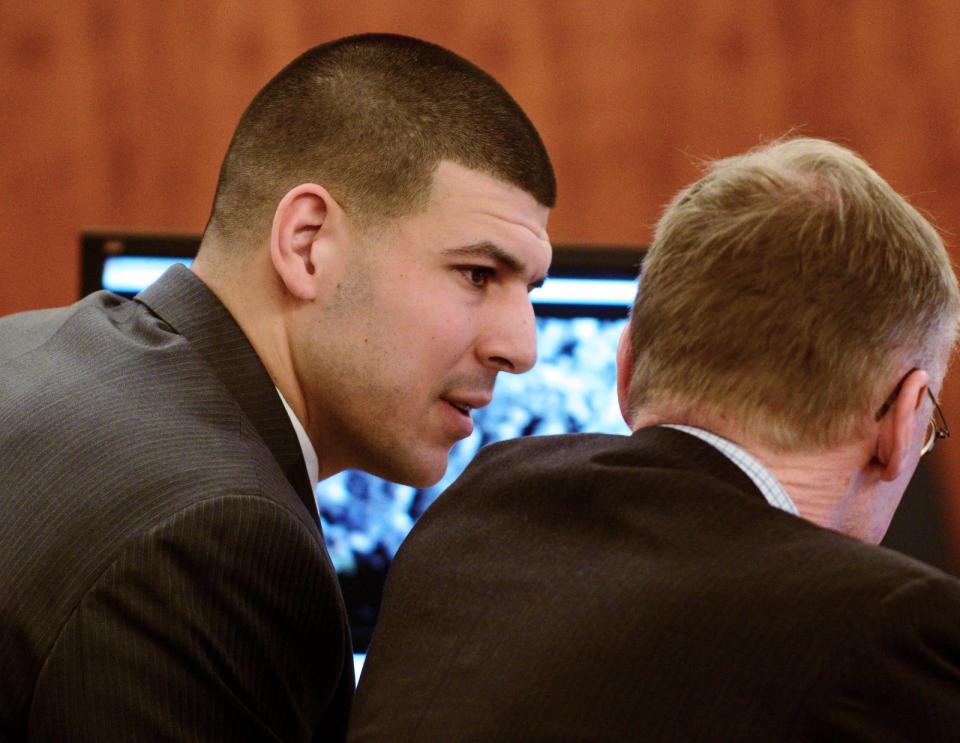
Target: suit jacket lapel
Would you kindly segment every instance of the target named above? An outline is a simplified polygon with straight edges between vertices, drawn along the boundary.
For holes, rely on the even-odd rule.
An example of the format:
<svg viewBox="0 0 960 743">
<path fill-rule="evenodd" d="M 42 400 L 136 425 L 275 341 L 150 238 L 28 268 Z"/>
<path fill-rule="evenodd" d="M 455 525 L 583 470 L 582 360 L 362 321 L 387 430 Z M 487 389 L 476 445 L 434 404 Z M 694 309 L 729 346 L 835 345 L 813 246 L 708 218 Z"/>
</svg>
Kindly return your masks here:
<svg viewBox="0 0 960 743">
<path fill-rule="evenodd" d="M 227 309 L 202 281 L 185 267 L 178 265 L 168 270 L 156 283 L 139 294 L 135 298 L 187 339 L 194 350 L 203 357 L 229 391 L 267 445 L 308 510 L 319 524 L 315 495 L 311 489 L 298 439 L 271 378 L 247 338 Z"/>
</svg>

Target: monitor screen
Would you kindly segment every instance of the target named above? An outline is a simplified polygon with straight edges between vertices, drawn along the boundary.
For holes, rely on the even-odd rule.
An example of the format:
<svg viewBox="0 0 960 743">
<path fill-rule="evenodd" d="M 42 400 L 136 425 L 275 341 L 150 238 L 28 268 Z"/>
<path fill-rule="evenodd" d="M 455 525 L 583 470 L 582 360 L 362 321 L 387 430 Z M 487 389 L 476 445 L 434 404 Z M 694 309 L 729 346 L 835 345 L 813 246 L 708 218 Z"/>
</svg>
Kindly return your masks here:
<svg viewBox="0 0 960 743">
<path fill-rule="evenodd" d="M 424 490 L 388 482 L 351 470 L 322 481 L 317 494 L 326 541 L 338 571 L 351 618 L 355 647 L 361 652 L 367 647 L 377 616 L 381 592 L 389 562 L 419 516 L 461 473 L 482 445 L 519 436 L 583 431 L 628 433 L 616 399 L 616 348 L 635 290 L 640 253 L 636 250 L 590 252 L 586 249 L 556 246 L 553 266 L 542 287 L 531 292 L 537 323 L 538 361 L 532 370 L 522 375 L 498 374 L 492 404 L 473 412 L 474 432 L 453 447 L 445 476 L 435 485 Z"/>
<path fill-rule="evenodd" d="M 320 483 L 317 497 L 325 538 L 339 575 L 349 613 L 359 669 L 376 620 L 387 568 L 400 543 L 426 508 L 457 477 L 482 445 L 515 436 L 573 431 L 626 432 L 615 397 L 615 349 L 632 299 L 642 250 L 634 247 L 606 248 L 562 245 L 554 246 L 554 258 L 547 281 L 532 296 L 537 317 L 539 361 L 534 369 L 523 375 L 499 374 L 492 405 L 474 412 L 475 432 L 453 449 L 445 477 L 432 488 L 420 489 L 386 482 L 355 471 L 344 472 Z M 189 264 L 199 245 L 199 236 L 129 234 L 99 231 L 81 235 L 83 294 L 104 288 L 129 297 L 149 285 L 173 262 Z M 953 570 L 942 529 L 935 481 L 923 459 L 883 544 L 947 570 Z"/>
<path fill-rule="evenodd" d="M 620 414 L 615 391 L 615 359 L 617 343 L 636 289 L 636 277 L 642 252 L 639 248 L 606 248 L 557 245 L 549 275 L 542 286 L 532 292 L 538 335 L 538 363 L 528 374 L 499 374 L 492 404 L 474 412 L 474 433 L 453 448 L 446 474 L 434 487 L 420 489 L 385 481 L 357 471 L 342 472 L 321 482 L 316 494 L 325 540 L 340 579 L 351 622 L 355 651 L 365 652 L 376 620 L 387 569 L 402 540 L 425 509 L 457 478 L 482 445 L 517 436 L 582 431 L 628 433 Z M 196 237 L 180 237 L 86 234 L 83 241 L 85 293 L 102 288 L 130 297 L 153 282 L 174 262 L 189 265 L 199 243 Z"/>
</svg>

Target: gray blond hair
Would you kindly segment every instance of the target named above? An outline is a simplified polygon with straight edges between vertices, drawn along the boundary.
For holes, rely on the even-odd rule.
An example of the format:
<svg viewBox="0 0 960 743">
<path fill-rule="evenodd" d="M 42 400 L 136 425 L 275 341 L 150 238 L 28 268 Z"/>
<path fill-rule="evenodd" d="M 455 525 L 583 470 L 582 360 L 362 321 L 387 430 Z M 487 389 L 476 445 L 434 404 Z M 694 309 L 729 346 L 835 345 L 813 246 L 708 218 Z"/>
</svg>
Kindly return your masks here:
<svg viewBox="0 0 960 743">
<path fill-rule="evenodd" d="M 937 231 L 856 154 L 836 144 L 818 139 L 798 138 L 779 141 L 709 165 L 702 179 L 678 193 L 659 221 L 645 264 L 632 314 L 630 343 L 634 364 L 628 404 L 634 412 L 656 406 L 702 411 L 731 418 L 773 448 L 818 450 L 834 446 L 856 433 L 890 393 L 891 375 L 905 365 L 924 367 L 942 375 L 947 350 L 956 338 L 960 295 L 947 252 Z"/>
</svg>

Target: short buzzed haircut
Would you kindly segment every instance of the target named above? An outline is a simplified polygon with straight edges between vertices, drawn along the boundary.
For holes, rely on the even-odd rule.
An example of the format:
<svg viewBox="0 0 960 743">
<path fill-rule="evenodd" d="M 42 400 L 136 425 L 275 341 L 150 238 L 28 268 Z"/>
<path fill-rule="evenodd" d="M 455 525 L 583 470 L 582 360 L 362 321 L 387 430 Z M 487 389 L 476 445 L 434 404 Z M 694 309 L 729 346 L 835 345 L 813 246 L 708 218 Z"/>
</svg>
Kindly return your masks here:
<svg viewBox="0 0 960 743">
<path fill-rule="evenodd" d="M 905 365 L 944 372 L 945 354 L 956 338 L 960 298 L 949 258 L 937 231 L 854 152 L 828 141 L 800 138 L 777 142 L 712 164 L 700 180 L 677 195 L 660 220 L 646 260 L 633 310 L 630 342 L 635 367 L 628 399 L 633 412 L 655 406 L 727 416 L 773 449 L 817 450 L 841 444 L 866 423 L 890 393 L 890 376 Z"/>
<path fill-rule="evenodd" d="M 454 53 L 431 43 L 398 35 L 368 34 L 343 38 L 308 50 L 277 74 L 256 96 L 239 122 L 222 166 L 209 226 L 225 243 L 256 244 L 268 235 L 276 205 L 291 188 L 308 181 L 325 187 L 357 224 L 378 224 L 416 211 L 428 201 L 433 172 L 441 160 L 448 159 L 528 191 L 542 206 L 553 207 L 556 197 L 555 177 L 547 152 L 534 126 L 506 90 L 488 74 Z"/>
</svg>

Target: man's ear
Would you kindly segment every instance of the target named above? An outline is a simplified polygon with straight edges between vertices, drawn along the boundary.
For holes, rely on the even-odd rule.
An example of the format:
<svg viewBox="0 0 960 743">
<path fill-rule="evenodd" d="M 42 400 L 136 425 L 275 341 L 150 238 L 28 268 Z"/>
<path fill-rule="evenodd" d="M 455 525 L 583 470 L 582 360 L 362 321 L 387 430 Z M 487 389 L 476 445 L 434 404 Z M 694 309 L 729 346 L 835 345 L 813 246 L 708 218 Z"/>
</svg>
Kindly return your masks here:
<svg viewBox="0 0 960 743">
<path fill-rule="evenodd" d="M 619 406 L 623 418 L 632 431 L 633 417 L 629 402 L 629 391 L 633 373 L 633 362 L 630 338 L 630 322 L 628 321 L 622 332 L 618 343 L 617 354 L 617 391 Z"/>
<path fill-rule="evenodd" d="M 924 369 L 914 369 L 904 377 L 898 394 L 887 414 L 878 422 L 876 450 L 875 458 L 881 469 L 880 475 L 883 480 L 892 481 L 899 477 L 907 465 L 918 426 L 925 426 L 927 420 L 919 414 L 926 399 L 929 376 Z"/>
<path fill-rule="evenodd" d="M 281 280 L 292 296 L 308 301 L 315 299 L 318 293 L 318 273 L 323 266 L 325 254 L 322 243 L 336 236 L 343 222 L 343 211 L 327 190 L 317 184 L 306 183 L 297 186 L 286 193 L 276 208 L 272 225 L 270 251 L 272 264 Z"/>
</svg>

